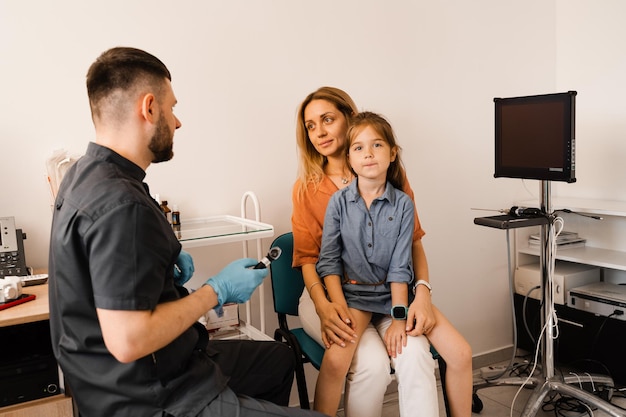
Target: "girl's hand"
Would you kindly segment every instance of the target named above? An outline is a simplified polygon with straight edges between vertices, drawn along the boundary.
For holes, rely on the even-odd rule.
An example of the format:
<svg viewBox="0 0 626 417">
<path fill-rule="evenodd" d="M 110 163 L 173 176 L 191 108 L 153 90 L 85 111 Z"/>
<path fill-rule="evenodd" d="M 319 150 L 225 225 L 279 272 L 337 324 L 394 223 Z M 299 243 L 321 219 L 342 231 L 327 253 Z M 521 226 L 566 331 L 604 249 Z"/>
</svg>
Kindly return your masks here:
<svg viewBox="0 0 626 417">
<path fill-rule="evenodd" d="M 396 358 L 397 354 L 402 354 L 402 347 L 406 347 L 407 342 L 406 325 L 406 320 L 396 320 L 394 319 L 389 327 L 385 333 L 385 337 L 384 338 L 388 353 L 391 358 Z"/>
<path fill-rule="evenodd" d="M 347 342 L 356 343 L 355 322 L 348 309 L 347 305 L 342 305 L 338 303 L 328 302 L 321 306 L 316 306 L 316 310 L 321 322 L 321 332 L 322 340 L 327 350 L 332 343 L 345 347 Z"/>
</svg>

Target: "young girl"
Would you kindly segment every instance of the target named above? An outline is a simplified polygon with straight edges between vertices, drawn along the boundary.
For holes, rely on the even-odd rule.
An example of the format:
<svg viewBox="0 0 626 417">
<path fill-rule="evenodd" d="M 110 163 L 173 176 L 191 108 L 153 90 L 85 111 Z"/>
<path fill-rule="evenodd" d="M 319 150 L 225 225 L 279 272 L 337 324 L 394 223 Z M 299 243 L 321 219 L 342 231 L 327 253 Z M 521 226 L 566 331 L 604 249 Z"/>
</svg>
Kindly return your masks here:
<svg viewBox="0 0 626 417">
<path fill-rule="evenodd" d="M 356 176 L 356 181 L 333 194 L 326 209 L 320 254 L 316 269 L 324 283 L 331 302 L 344 306 L 347 313 L 342 319 L 350 325 L 358 338 L 371 321 L 387 320 L 387 328 L 384 332 L 384 343 L 394 366 L 408 366 L 394 360 L 400 356 L 412 356 L 415 350 L 422 349 L 422 338 L 407 337 L 407 311 L 413 295 L 408 286 L 413 283 L 412 248 L 414 221 L 414 207 L 411 198 L 403 192 L 405 176 L 392 128 L 382 116 L 369 112 L 364 112 L 354 116 L 347 134 L 347 157 L 349 165 Z M 343 347 L 333 343 L 325 353 L 316 387 L 315 398 L 315 409 L 331 416 L 336 415 L 341 395 L 341 389 L 356 348 L 356 342 Z M 400 409 L 401 415 L 408 416 L 414 409 Z M 411 394 L 399 390 L 399 396 Z M 411 402 L 402 398 L 400 404 Z M 411 372 L 407 368 L 401 372 Z"/>
</svg>

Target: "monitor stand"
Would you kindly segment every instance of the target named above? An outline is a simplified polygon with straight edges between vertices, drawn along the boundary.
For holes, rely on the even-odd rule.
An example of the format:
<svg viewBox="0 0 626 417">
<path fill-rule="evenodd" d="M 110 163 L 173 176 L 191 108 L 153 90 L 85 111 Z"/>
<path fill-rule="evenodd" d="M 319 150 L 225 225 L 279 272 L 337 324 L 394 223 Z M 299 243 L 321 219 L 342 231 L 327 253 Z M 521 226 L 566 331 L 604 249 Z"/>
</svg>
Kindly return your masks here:
<svg viewBox="0 0 626 417">
<path fill-rule="evenodd" d="M 590 407 L 596 407 L 612 416 L 619 417 L 624 417 L 624 410 L 611 404 L 601 398 L 578 387 L 583 383 L 591 383 L 601 386 L 614 388 L 614 383 L 611 377 L 600 375 L 571 375 L 567 376 L 555 375 L 554 356 L 554 318 L 552 314 L 554 310 L 554 301 L 551 289 L 553 278 L 549 272 L 550 263 L 553 258 L 553 247 L 546 242 L 553 226 L 552 221 L 541 225 L 541 244 L 540 263 L 544 301 L 542 305 L 542 329 L 545 325 L 545 333 L 541 339 L 542 366 L 540 376 L 501 378 L 474 383 L 474 393 L 481 388 L 504 385 L 527 385 L 535 387 L 519 417 L 528 417 L 535 416 L 542 406 L 546 396 L 552 392 L 554 392 L 578 399 Z M 552 213 L 551 202 L 551 189 L 549 181 L 541 181 L 541 210 L 545 213 Z"/>
</svg>

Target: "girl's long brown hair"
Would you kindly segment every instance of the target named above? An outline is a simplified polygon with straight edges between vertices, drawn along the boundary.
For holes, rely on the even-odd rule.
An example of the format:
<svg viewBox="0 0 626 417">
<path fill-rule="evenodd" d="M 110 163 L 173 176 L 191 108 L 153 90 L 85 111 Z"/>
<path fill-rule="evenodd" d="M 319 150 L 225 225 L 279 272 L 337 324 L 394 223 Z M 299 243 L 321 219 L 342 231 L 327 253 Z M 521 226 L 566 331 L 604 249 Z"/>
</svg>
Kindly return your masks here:
<svg viewBox="0 0 626 417">
<path fill-rule="evenodd" d="M 401 149 L 397 142 L 394 132 L 390 124 L 383 116 L 373 112 L 365 111 L 353 116 L 347 134 L 346 160 L 348 160 L 350 146 L 358 134 L 363 131 L 367 126 L 372 127 L 391 148 L 396 148 L 397 152 L 395 160 L 390 165 L 387 171 L 387 179 L 396 189 L 403 190 L 405 177 L 405 171 L 400 157 Z"/>
</svg>

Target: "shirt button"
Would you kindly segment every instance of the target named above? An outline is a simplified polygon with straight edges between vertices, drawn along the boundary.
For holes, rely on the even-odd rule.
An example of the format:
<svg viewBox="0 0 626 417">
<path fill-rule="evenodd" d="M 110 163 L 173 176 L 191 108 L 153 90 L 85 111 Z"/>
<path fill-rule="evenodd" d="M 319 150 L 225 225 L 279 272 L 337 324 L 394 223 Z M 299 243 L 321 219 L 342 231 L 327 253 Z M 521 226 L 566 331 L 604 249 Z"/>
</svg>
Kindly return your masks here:
<svg viewBox="0 0 626 417">
<path fill-rule="evenodd" d="M 393 217 L 389 217 L 388 219 L 389 221 L 393 221 Z"/>
<path fill-rule="evenodd" d="M 370 248 L 372 247 L 372 244 L 370 243 L 369 242 L 367 246 Z"/>
<path fill-rule="evenodd" d="M 373 224 L 370 222 L 368 222 L 368 226 L 371 226 Z"/>
</svg>

